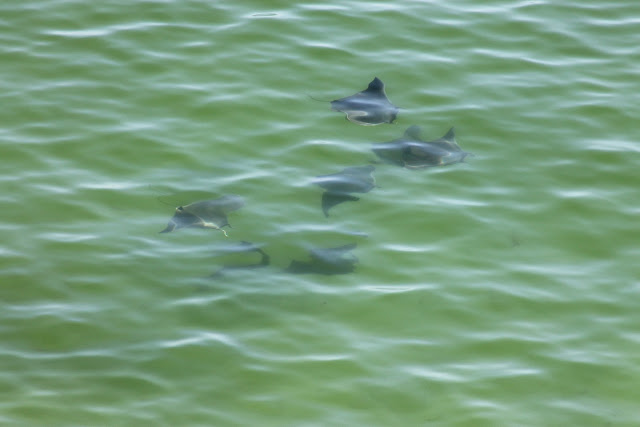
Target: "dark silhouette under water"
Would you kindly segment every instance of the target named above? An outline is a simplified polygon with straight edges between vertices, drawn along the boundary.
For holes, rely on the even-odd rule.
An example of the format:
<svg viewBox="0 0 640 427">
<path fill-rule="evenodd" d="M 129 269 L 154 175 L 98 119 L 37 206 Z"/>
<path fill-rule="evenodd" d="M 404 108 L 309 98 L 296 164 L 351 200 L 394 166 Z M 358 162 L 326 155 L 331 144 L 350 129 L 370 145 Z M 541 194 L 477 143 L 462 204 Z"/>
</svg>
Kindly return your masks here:
<svg viewBox="0 0 640 427">
<path fill-rule="evenodd" d="M 354 243 L 337 247 L 329 248 L 317 248 L 309 251 L 310 261 L 301 261 L 293 260 L 285 271 L 290 273 L 299 274 L 307 274 L 311 273 L 328 275 L 345 274 L 353 272 L 359 259 L 349 252 L 358 246 Z"/>
<path fill-rule="evenodd" d="M 326 190 L 322 196 L 321 204 L 323 213 L 327 218 L 329 215 L 329 209 L 336 205 L 346 201 L 359 201 L 358 197 L 352 195 L 351 193 L 367 193 L 376 186 L 373 174 L 375 167 L 371 165 L 344 168 L 340 173 L 317 176 L 312 182 L 318 185 Z"/>
<path fill-rule="evenodd" d="M 241 252 L 258 252 L 261 256 L 259 263 L 249 264 L 239 264 L 225 265 L 210 276 L 212 278 L 217 278 L 221 277 L 226 273 L 230 271 L 248 270 L 266 267 L 270 265 L 270 256 L 258 246 L 250 242 L 242 241 L 238 246 L 232 249 L 225 251 L 226 253 Z"/>
</svg>

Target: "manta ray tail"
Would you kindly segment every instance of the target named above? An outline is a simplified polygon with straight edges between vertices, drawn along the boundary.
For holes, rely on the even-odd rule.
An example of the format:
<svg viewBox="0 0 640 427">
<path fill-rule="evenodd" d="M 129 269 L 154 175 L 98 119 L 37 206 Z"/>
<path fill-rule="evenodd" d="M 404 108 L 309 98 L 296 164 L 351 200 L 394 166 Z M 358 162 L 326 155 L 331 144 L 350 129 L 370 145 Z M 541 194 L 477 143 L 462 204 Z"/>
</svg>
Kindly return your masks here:
<svg viewBox="0 0 640 427">
<path fill-rule="evenodd" d="M 333 101 L 327 100 L 322 100 L 318 98 L 316 98 L 310 95 L 306 95 L 311 99 L 319 102 L 327 103 L 328 101 L 329 103 Z"/>
</svg>

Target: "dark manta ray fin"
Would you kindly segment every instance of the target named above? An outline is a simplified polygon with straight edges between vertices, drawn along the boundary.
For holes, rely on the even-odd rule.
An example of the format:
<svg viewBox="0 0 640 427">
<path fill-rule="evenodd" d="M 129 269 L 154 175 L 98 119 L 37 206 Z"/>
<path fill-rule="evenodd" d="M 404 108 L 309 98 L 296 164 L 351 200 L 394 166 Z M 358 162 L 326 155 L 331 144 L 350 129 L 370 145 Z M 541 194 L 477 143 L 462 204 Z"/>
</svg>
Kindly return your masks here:
<svg viewBox="0 0 640 427">
<path fill-rule="evenodd" d="M 455 142 L 455 132 L 454 127 L 451 127 L 447 133 L 442 137 L 442 139 L 447 141 L 451 141 Z"/>
<path fill-rule="evenodd" d="M 453 152 L 462 151 L 461 147 L 456 143 L 455 130 L 452 126 L 447 133 L 442 137 L 434 141 L 429 142 L 440 147 L 446 150 Z"/>
<path fill-rule="evenodd" d="M 360 199 L 357 197 L 349 194 L 343 193 L 334 193 L 327 191 L 325 191 L 322 196 L 322 209 L 325 217 L 329 217 L 328 210 L 334 206 L 343 202 L 350 201 L 357 201 Z"/>
<path fill-rule="evenodd" d="M 374 77 L 374 78 L 369 84 L 367 88 L 364 92 L 383 93 L 381 94 L 385 95 L 384 90 L 385 86 L 383 82 L 377 77 Z"/>
</svg>

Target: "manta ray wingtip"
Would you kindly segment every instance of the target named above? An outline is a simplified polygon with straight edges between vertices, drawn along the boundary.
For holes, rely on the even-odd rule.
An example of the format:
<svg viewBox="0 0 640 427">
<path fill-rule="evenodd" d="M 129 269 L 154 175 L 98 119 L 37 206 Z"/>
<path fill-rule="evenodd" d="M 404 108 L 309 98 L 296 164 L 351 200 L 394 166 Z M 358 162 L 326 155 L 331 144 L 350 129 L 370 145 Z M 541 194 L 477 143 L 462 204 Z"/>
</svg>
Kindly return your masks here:
<svg viewBox="0 0 640 427">
<path fill-rule="evenodd" d="M 455 127 L 451 127 L 448 131 L 442 138 L 448 141 L 455 141 Z"/>
<path fill-rule="evenodd" d="M 175 224 L 171 223 L 167 226 L 167 227 L 160 231 L 158 232 L 161 233 L 167 233 L 172 232 L 175 228 Z"/>
<path fill-rule="evenodd" d="M 369 83 L 368 88 L 370 90 L 383 90 L 385 85 L 384 84 L 378 77 L 374 77 L 374 79 Z"/>
</svg>

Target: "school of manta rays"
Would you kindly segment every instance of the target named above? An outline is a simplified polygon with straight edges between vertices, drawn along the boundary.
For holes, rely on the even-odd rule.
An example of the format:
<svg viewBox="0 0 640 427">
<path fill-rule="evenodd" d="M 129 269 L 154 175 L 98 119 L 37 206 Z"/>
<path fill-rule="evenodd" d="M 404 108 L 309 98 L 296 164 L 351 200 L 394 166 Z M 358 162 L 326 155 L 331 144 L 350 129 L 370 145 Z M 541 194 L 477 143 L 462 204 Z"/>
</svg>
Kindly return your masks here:
<svg viewBox="0 0 640 427">
<path fill-rule="evenodd" d="M 376 163 L 386 163 L 409 169 L 420 169 L 448 165 L 463 162 L 470 153 L 463 151 L 456 141 L 453 127 L 443 137 L 430 141 L 422 139 L 420 127 L 413 125 L 408 128 L 400 138 L 387 142 L 373 144 L 372 150 L 379 159 Z M 347 119 L 356 124 L 369 126 L 395 122 L 399 109 L 390 102 L 386 94 L 384 82 L 375 77 L 364 90 L 350 96 L 331 101 L 331 109 L 345 114 Z M 227 216 L 231 212 L 244 207 L 244 199 L 237 195 L 226 195 L 216 199 L 200 201 L 177 207 L 167 226 L 161 233 L 165 233 L 188 227 L 206 228 L 219 230 L 227 237 L 227 233 L 224 227 L 230 227 Z M 312 182 L 324 190 L 321 197 L 321 208 L 325 217 L 329 217 L 329 209 L 343 202 L 360 200 L 352 193 L 367 193 L 376 186 L 373 174 L 375 167 L 370 165 L 349 167 L 339 172 L 315 177 Z M 325 248 L 316 248 L 309 251 L 307 261 L 293 260 L 284 271 L 291 273 L 306 273 L 332 275 L 353 272 L 358 259 L 350 252 L 357 246 L 353 243 L 344 246 Z M 211 276 L 218 277 L 228 270 L 266 267 L 270 262 L 270 256 L 258 246 L 244 240 L 232 252 L 258 252 L 261 256 L 259 263 L 239 266 L 225 265 Z"/>
</svg>

